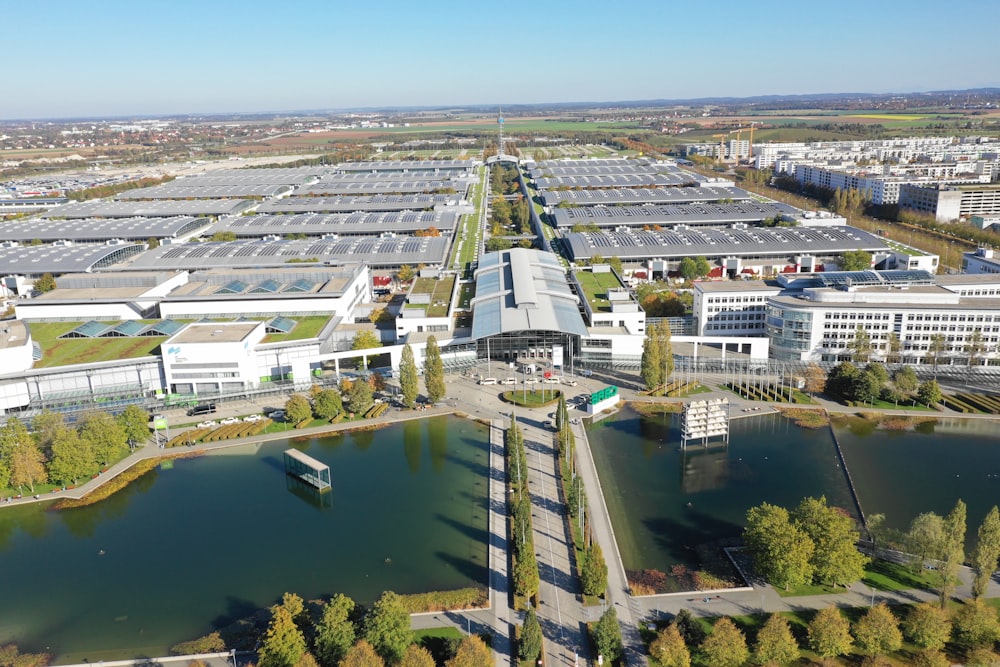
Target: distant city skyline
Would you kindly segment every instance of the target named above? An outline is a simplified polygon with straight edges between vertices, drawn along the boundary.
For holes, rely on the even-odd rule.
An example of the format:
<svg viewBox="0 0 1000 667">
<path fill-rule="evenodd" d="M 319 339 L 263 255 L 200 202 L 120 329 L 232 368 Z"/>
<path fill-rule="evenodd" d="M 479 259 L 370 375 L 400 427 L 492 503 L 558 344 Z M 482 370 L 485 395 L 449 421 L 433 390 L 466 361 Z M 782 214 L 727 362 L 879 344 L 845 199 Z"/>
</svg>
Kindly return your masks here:
<svg viewBox="0 0 1000 667">
<path fill-rule="evenodd" d="M 50 0 L 36 3 L 11 3 L 4 7 L 0 41 L 9 55 L 0 107 L 1 119 L 28 119 L 280 111 L 374 107 L 412 107 L 533 104 L 833 93 L 901 93 L 1000 86 L 994 43 L 1000 4 L 961 0 L 948 3 L 914 0 L 904 5 L 846 0 L 836 5 L 786 3 L 770 0 L 759 3 L 624 0 L 611 4 L 587 0 L 552 0 L 528 6 L 456 1 L 346 3 L 310 0 L 285 5 L 253 0 L 226 2 L 181 0 L 156 6 L 115 0 L 88 2 Z"/>
</svg>

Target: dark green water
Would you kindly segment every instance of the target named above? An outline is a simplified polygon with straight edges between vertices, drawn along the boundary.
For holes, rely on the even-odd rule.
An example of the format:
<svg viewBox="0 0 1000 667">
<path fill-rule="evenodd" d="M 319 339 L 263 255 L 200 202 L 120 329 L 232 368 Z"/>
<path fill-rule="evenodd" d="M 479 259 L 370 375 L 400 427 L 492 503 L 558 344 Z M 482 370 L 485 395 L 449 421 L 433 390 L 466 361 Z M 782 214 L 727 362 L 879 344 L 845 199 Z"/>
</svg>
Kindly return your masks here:
<svg viewBox="0 0 1000 667">
<path fill-rule="evenodd" d="M 967 505 L 967 549 L 973 548 L 978 527 L 991 507 L 1000 503 L 1000 424 L 981 420 L 943 419 L 911 431 L 874 431 L 855 421 L 849 426 L 843 422 L 835 422 L 836 433 L 866 514 L 885 513 L 888 527 L 905 530 L 916 515 L 923 512 L 948 513 L 960 497 Z"/>
<path fill-rule="evenodd" d="M 371 602 L 385 589 L 408 593 L 486 584 L 488 443 L 486 427 L 467 420 L 439 417 L 398 424 L 375 432 L 361 432 L 294 444 L 331 467 L 333 489 L 324 503 L 306 489 L 287 486 L 281 456 L 287 442 L 231 449 L 219 454 L 175 462 L 173 469 L 155 471 L 111 498 L 89 507 L 53 513 L 39 506 L 0 511 L 0 644 L 14 640 L 27 650 L 51 650 L 62 663 L 136 656 L 163 656 L 171 644 L 196 637 L 273 602 L 288 590 L 309 598 L 343 592 L 361 602 Z"/>
<path fill-rule="evenodd" d="M 803 497 L 825 495 L 829 503 L 855 511 L 828 429 L 802 429 L 780 416 L 762 416 L 733 419 L 729 448 L 718 447 L 706 450 L 695 444 L 685 453 L 680 451 L 680 416 L 650 419 L 628 408 L 594 426 L 587 432 L 625 568 L 631 570 L 653 568 L 666 572 L 675 564 L 698 565 L 693 547 L 724 537 L 740 535 L 748 508 L 766 502 L 787 507 L 797 504 Z"/>
</svg>

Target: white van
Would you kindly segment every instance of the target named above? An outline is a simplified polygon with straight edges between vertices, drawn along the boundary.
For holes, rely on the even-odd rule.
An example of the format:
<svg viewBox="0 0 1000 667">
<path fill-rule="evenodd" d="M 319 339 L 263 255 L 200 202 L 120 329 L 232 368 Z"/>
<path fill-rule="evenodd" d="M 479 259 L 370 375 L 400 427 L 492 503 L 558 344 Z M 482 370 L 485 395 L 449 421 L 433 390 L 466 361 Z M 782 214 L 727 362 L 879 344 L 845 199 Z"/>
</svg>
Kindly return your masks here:
<svg viewBox="0 0 1000 667">
<path fill-rule="evenodd" d="M 517 384 L 517 379 L 513 377 L 508 377 L 500 381 L 500 384 L 507 385 L 512 385 Z"/>
<path fill-rule="evenodd" d="M 497 378 L 483 378 L 479 380 L 479 385 L 497 385 Z"/>
</svg>

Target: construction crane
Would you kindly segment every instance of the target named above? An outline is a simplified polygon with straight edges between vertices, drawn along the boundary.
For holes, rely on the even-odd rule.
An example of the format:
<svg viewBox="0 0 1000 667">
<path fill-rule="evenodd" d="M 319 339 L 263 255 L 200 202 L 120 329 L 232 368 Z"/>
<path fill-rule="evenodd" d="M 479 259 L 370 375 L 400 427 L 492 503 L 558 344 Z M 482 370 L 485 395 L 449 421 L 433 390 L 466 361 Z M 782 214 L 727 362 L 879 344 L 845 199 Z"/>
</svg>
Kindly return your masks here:
<svg viewBox="0 0 1000 667">
<path fill-rule="evenodd" d="M 719 145 L 718 160 L 720 163 L 724 162 L 725 148 L 725 139 L 729 137 L 727 133 L 723 133 L 721 134 L 715 134 L 711 136 L 714 138 L 719 138 Z"/>
<path fill-rule="evenodd" d="M 741 127 L 731 131 L 729 134 L 737 133 L 737 141 L 741 141 L 742 132 L 745 130 L 749 130 L 749 152 L 748 157 L 751 161 L 753 157 L 753 151 L 752 147 L 753 141 L 753 134 L 755 122 L 751 122 L 748 128 L 743 128 Z"/>
</svg>

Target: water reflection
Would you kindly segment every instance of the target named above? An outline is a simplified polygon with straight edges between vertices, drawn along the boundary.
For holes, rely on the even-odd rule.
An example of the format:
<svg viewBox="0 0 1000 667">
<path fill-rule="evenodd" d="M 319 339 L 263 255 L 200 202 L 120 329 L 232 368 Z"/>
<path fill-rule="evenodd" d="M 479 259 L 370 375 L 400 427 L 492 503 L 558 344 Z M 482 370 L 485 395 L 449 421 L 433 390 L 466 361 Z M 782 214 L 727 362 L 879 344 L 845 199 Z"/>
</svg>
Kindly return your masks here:
<svg viewBox="0 0 1000 667">
<path fill-rule="evenodd" d="M 327 510 L 332 508 L 333 502 L 333 491 L 322 492 L 315 487 L 305 482 L 291 474 L 286 474 L 286 489 L 294 495 L 304 501 L 308 504 L 320 510 Z"/>
</svg>

